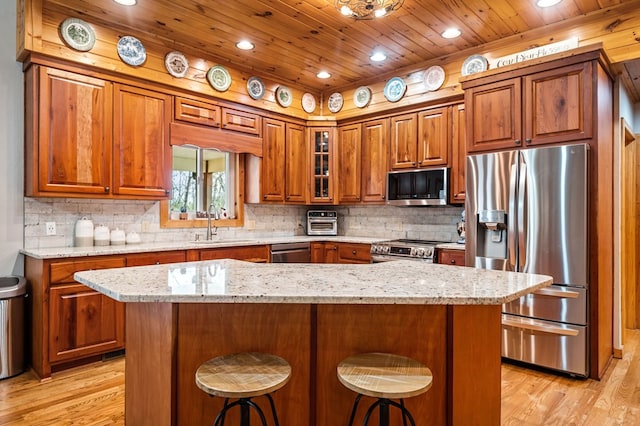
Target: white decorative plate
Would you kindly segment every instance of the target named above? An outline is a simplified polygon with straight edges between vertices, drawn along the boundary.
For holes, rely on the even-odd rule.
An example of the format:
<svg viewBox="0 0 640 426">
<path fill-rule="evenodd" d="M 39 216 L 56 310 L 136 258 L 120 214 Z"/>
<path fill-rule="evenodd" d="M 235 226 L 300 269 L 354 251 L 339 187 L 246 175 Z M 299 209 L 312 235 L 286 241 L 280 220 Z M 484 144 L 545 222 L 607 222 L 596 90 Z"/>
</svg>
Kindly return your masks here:
<svg viewBox="0 0 640 426">
<path fill-rule="evenodd" d="M 443 68 L 437 65 L 429 68 L 425 71 L 424 78 L 425 88 L 429 91 L 436 91 L 441 87 L 444 82 L 445 78 L 445 72 Z"/>
<path fill-rule="evenodd" d="M 188 71 L 189 67 L 188 62 L 185 56 L 181 52 L 173 51 L 166 54 L 165 59 L 165 66 L 169 74 L 177 78 L 181 78 L 185 77 Z"/>
<path fill-rule="evenodd" d="M 304 93 L 302 97 L 302 107 L 304 111 L 310 114 L 311 113 L 315 110 L 316 105 L 316 101 L 314 96 L 310 93 Z"/>
<path fill-rule="evenodd" d="M 462 66 L 461 72 L 463 76 L 473 74 L 484 71 L 488 69 L 488 62 L 486 58 L 480 55 L 470 55 L 465 61 Z"/>
<path fill-rule="evenodd" d="M 207 79 L 211 86 L 216 90 L 222 92 L 227 91 L 231 84 L 231 77 L 228 71 L 224 67 L 219 65 L 215 65 L 210 68 L 207 73 Z"/>
<path fill-rule="evenodd" d="M 283 107 L 289 107 L 292 103 L 293 97 L 291 92 L 289 88 L 285 86 L 279 86 L 276 90 L 276 98 L 278 103 Z"/>
<path fill-rule="evenodd" d="M 395 102 L 399 100 L 403 97 L 406 90 L 406 84 L 402 78 L 398 77 L 394 77 L 388 80 L 384 88 L 384 95 L 387 100 L 391 102 Z"/>
<path fill-rule="evenodd" d="M 60 33 L 63 40 L 69 47 L 79 51 L 88 51 L 94 46 L 96 39 L 95 34 L 91 26 L 82 20 L 75 18 L 67 18 L 60 24 Z"/>
<path fill-rule="evenodd" d="M 249 95 L 252 99 L 258 100 L 262 98 L 265 92 L 265 86 L 262 80 L 258 77 L 252 76 L 247 81 L 247 91 Z"/>
<path fill-rule="evenodd" d="M 342 108 L 343 104 L 343 98 L 341 94 L 337 92 L 334 93 L 329 96 L 328 101 L 328 108 L 330 112 L 335 113 L 339 112 Z"/>
<path fill-rule="evenodd" d="M 368 105 L 371 99 L 371 91 L 367 86 L 362 86 L 355 89 L 353 97 L 353 101 L 356 107 L 363 108 Z"/>
<path fill-rule="evenodd" d="M 146 51 L 142 43 L 136 38 L 132 36 L 124 36 L 118 41 L 117 48 L 118 54 L 122 61 L 131 66 L 138 66 L 144 63 L 146 59 Z"/>
</svg>

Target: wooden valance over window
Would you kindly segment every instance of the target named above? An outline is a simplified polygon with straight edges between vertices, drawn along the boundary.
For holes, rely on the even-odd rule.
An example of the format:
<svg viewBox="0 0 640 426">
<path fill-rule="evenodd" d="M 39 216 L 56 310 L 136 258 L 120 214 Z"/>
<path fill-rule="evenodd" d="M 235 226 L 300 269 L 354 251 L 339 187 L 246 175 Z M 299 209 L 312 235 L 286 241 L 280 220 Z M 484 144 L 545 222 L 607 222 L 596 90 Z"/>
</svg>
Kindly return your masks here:
<svg viewBox="0 0 640 426">
<path fill-rule="evenodd" d="M 210 128 L 181 123 L 173 121 L 170 127 L 171 141 L 171 145 L 194 145 L 203 148 L 216 149 L 224 152 L 247 153 L 262 157 L 263 147 L 262 138 L 254 136 L 245 135 L 216 128 Z"/>
</svg>

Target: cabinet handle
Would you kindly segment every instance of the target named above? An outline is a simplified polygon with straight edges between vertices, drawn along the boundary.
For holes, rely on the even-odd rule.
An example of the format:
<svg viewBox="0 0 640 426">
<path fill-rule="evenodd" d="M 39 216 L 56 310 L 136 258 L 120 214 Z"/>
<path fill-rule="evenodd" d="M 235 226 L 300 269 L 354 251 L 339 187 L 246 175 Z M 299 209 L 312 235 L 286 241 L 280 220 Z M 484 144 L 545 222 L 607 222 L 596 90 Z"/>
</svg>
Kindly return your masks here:
<svg viewBox="0 0 640 426">
<path fill-rule="evenodd" d="M 165 195 L 169 195 L 170 194 L 170 190 L 165 190 Z"/>
<path fill-rule="evenodd" d="M 337 246 L 333 246 L 332 249 L 333 250 L 337 250 Z"/>
<path fill-rule="evenodd" d="M 381 199 L 382 197 L 382 200 L 385 200 L 386 196 L 384 195 L 382 195 Z"/>
<path fill-rule="evenodd" d="M 521 140 L 519 139 L 517 139 L 513 142 L 515 142 L 515 145 L 521 145 Z"/>
<path fill-rule="evenodd" d="M 421 165 L 422 164 L 422 160 L 418 161 L 418 164 Z"/>
<path fill-rule="evenodd" d="M 355 255 L 357 253 L 356 250 L 352 250 L 352 254 Z"/>
<path fill-rule="evenodd" d="M 267 196 L 265 195 L 263 195 L 263 199 L 266 200 L 267 198 Z"/>
<path fill-rule="evenodd" d="M 455 264 L 456 263 L 455 259 L 451 259 L 450 262 L 450 264 Z"/>
<path fill-rule="evenodd" d="M 526 138 L 525 141 L 527 145 L 531 144 L 532 143 L 532 139 L 530 138 Z"/>
<path fill-rule="evenodd" d="M 109 185 L 108 187 L 107 185 L 104 189 L 105 194 L 106 193 L 109 193 L 110 189 Z"/>
</svg>

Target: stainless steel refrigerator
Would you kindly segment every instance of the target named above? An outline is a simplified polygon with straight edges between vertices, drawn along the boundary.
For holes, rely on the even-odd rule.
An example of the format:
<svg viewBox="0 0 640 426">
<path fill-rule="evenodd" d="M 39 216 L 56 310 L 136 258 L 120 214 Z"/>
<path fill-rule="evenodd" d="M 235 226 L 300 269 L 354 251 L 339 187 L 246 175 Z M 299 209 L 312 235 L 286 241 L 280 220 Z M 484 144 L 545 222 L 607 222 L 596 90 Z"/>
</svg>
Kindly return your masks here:
<svg viewBox="0 0 640 426">
<path fill-rule="evenodd" d="M 503 357 L 552 369 L 578 376 L 588 376 L 588 342 L 589 330 L 588 317 L 589 279 L 588 260 L 588 146 L 584 144 L 517 150 L 467 156 L 466 245 L 466 265 L 474 267 L 551 275 L 554 281 L 553 285 L 504 305 L 502 317 L 502 353 Z"/>
</svg>

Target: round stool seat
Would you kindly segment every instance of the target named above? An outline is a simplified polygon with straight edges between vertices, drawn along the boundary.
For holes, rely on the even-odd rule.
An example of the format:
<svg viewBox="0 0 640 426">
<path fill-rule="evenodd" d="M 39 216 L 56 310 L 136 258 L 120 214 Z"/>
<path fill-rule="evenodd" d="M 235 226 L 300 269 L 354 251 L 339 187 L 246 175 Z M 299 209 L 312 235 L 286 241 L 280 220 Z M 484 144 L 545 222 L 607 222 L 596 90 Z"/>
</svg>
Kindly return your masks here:
<svg viewBox="0 0 640 426">
<path fill-rule="evenodd" d="M 195 377 L 196 383 L 199 388 L 210 395 L 229 398 L 249 398 L 264 395 L 280 389 L 289 381 L 291 374 L 291 367 L 283 358 L 270 354 L 255 352 L 245 352 L 217 357 L 207 361 L 198 368 Z"/>
<path fill-rule="evenodd" d="M 344 360 L 338 365 L 337 372 L 338 379 L 345 387 L 359 394 L 377 398 L 400 399 L 419 395 L 427 391 L 432 386 L 432 374 L 430 369 L 417 361 L 407 357 L 384 353 L 366 353 L 352 356 Z"/>
</svg>

